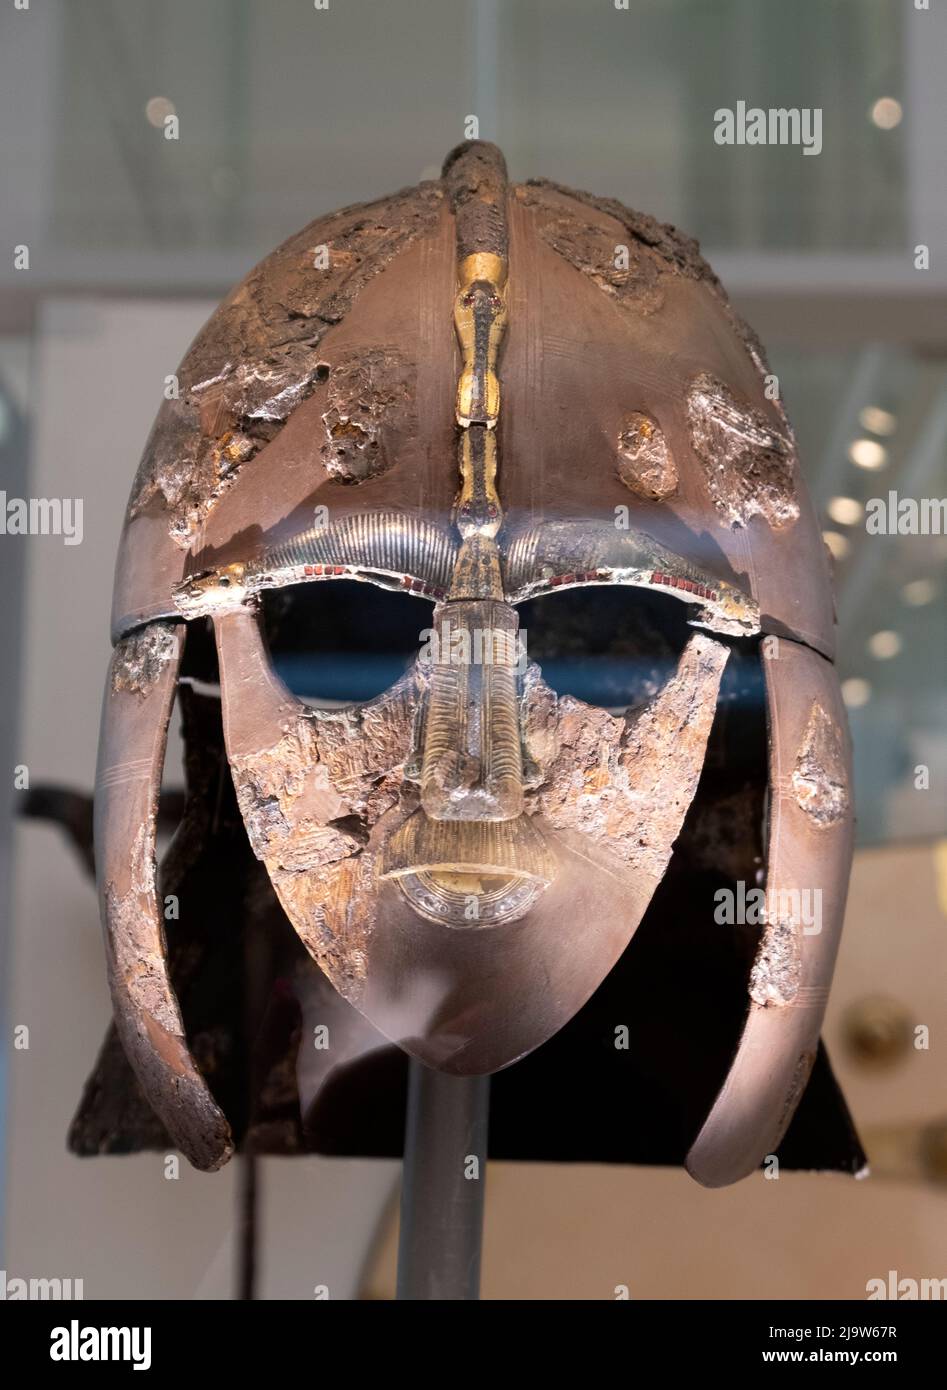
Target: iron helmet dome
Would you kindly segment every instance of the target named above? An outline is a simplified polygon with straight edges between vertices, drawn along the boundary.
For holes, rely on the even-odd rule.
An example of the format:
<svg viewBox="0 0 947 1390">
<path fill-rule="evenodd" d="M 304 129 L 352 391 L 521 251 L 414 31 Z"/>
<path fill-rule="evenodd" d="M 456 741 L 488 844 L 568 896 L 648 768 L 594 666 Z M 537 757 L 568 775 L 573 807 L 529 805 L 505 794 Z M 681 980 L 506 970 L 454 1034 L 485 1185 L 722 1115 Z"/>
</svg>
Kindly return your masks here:
<svg viewBox="0 0 947 1390">
<path fill-rule="evenodd" d="M 117 1029 L 149 1100 L 192 1163 L 213 1169 L 231 1153 L 230 1126 L 190 1052 L 167 966 L 155 878 L 155 818 L 167 730 L 188 626 L 214 625 L 227 757 L 247 835 L 300 939 L 336 991 L 391 1041 L 430 1066 L 458 1074 L 494 1073 L 537 1049 L 579 1012 L 624 953 L 665 873 L 702 776 L 722 679 L 732 655 L 776 639 L 761 667 L 767 710 L 764 918 L 747 982 L 747 1012 L 729 1070 L 687 1154 L 692 1175 L 713 1186 L 743 1177 L 779 1144 L 813 1065 L 840 932 L 852 847 L 848 739 L 833 657 L 833 611 L 828 563 L 782 407 L 764 388 L 764 354 L 689 239 L 616 203 L 540 181 L 510 186 L 499 150 L 470 141 L 448 156 L 441 179 L 316 221 L 269 256 L 228 296 L 187 353 L 146 445 L 120 541 L 96 797 L 96 857 Z M 314 710 L 273 670 L 262 621 L 266 595 L 341 580 L 412 594 L 440 649 L 371 701 Z M 665 676 L 622 711 L 559 695 L 520 650 L 518 609 L 572 591 L 621 593 L 629 605 L 670 606 L 689 628 Z M 821 930 L 807 933 L 791 905 L 816 888 L 822 901 Z"/>
</svg>

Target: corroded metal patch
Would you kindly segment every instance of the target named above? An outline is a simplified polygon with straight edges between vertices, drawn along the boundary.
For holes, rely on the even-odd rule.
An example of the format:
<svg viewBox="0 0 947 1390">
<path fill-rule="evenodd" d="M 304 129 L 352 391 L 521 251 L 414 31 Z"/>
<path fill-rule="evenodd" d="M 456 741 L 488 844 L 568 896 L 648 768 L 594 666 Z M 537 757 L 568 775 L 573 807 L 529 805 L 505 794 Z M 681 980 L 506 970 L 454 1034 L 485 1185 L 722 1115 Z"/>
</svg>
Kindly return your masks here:
<svg viewBox="0 0 947 1390">
<path fill-rule="evenodd" d="M 631 491 L 644 498 L 659 500 L 675 495 L 678 483 L 678 473 L 663 432 L 655 420 L 644 412 L 634 411 L 625 417 L 620 427 L 618 439 L 618 475 Z"/>
<path fill-rule="evenodd" d="M 391 430 L 407 436 L 416 429 L 416 367 L 394 348 L 374 348 L 349 354 L 331 365 L 327 395 L 327 408 L 322 417 L 327 435 L 320 454 L 330 475 L 344 482 L 358 483 L 383 474 L 396 460 L 389 454 L 386 436 Z"/>
<path fill-rule="evenodd" d="M 228 753 L 238 801 L 254 854 L 265 864 L 276 892 L 305 945 L 341 993 L 354 1002 L 364 975 L 367 946 L 374 926 L 377 868 L 374 855 L 367 848 L 373 825 L 399 803 L 406 761 L 412 747 L 421 676 L 412 672 L 376 702 L 335 711 L 301 709 L 286 722 L 279 742 L 250 753 Z"/>
<path fill-rule="evenodd" d="M 797 521 L 800 513 L 795 484 L 796 460 L 793 438 L 771 423 L 761 412 L 738 400 L 725 384 L 703 372 L 692 381 L 687 395 L 687 417 L 692 447 L 703 466 L 710 495 L 716 507 L 733 526 L 745 526 L 752 515 L 760 515 L 776 530 Z"/>
<path fill-rule="evenodd" d="M 612 218 L 621 225 L 633 244 L 654 253 L 660 260 L 664 269 L 683 278 L 703 284 L 716 298 L 761 375 L 768 373 L 765 350 L 754 331 L 734 310 L 723 286 L 709 264 L 701 255 L 699 243 L 672 225 L 660 222 L 652 216 L 629 208 L 617 200 L 566 187 L 545 179 L 531 179 L 515 190 L 516 196 L 527 203 L 538 198 L 552 201 L 552 195 L 558 195 L 576 205 L 589 207 Z"/>
<path fill-rule="evenodd" d="M 357 1003 L 363 990 L 368 966 L 368 950 L 376 925 L 378 878 L 377 856 L 366 849 L 360 853 L 304 873 L 273 875 L 272 880 L 282 904 L 305 946 L 339 993 L 351 1003 Z"/>
<path fill-rule="evenodd" d="M 166 665 L 176 657 L 178 649 L 176 633 L 172 627 L 155 623 L 132 633 L 117 644 L 114 651 L 110 671 L 110 688 L 112 692 L 127 691 L 143 696 L 151 690 Z"/>
<path fill-rule="evenodd" d="M 850 802 L 845 754 L 841 731 L 820 704 L 813 703 L 801 746 L 797 756 L 791 779 L 793 796 L 813 824 L 821 828 L 835 824 L 847 814 Z"/>
<path fill-rule="evenodd" d="M 505 260 L 508 253 L 508 232 L 505 207 L 507 186 L 507 174 L 505 161 L 499 149 L 488 142 L 464 141 L 450 153 L 444 163 L 442 173 L 451 209 L 455 216 L 458 264 L 462 264 L 468 257 L 486 253 Z"/>
<path fill-rule="evenodd" d="M 365 285 L 418 237 L 433 231 L 445 195 L 440 183 L 428 182 L 374 203 L 346 209 L 313 222 L 262 261 L 231 294 L 201 332 L 177 372 L 179 397 L 164 402 L 147 444 L 132 491 L 128 516 L 132 520 L 159 496 L 167 509 L 169 533 L 186 550 L 208 513 L 245 464 L 274 437 L 284 422 L 324 378 L 325 365 L 318 347 L 326 332 L 345 317 Z"/>
<path fill-rule="evenodd" d="M 177 1001 L 168 988 L 167 964 L 147 908 L 150 895 L 154 893 L 154 824 L 152 818 L 141 826 L 130 848 L 130 885 L 126 894 L 119 894 L 113 882 L 107 882 L 104 891 L 107 920 L 111 928 L 107 941 L 112 969 L 124 983 L 131 1006 L 142 1015 L 154 1038 L 164 1035 L 172 1067 L 182 1046 L 184 1031 Z"/>
<path fill-rule="evenodd" d="M 567 695 L 558 697 L 542 680 L 538 667 L 527 668 L 523 701 L 524 747 L 537 770 L 531 804 L 555 828 L 574 829 L 617 854 L 626 864 L 659 882 L 666 869 L 671 851 L 697 787 L 729 648 L 699 633 L 688 641 L 674 674 L 644 709 L 617 716 Z"/>
<path fill-rule="evenodd" d="M 760 1005 L 787 1005 L 796 997 L 801 977 L 801 949 L 798 926 L 786 920 L 767 922 L 751 973 L 749 984 L 750 998 Z"/>
<path fill-rule="evenodd" d="M 553 186 L 530 183 L 516 188 L 516 197 L 533 211 L 539 236 L 554 250 L 620 305 L 646 315 L 660 308 L 664 298 L 659 277 L 665 268 L 660 256 L 633 237 L 622 253 L 613 233 L 581 215 L 581 209 L 574 199 L 564 201 Z"/>
</svg>

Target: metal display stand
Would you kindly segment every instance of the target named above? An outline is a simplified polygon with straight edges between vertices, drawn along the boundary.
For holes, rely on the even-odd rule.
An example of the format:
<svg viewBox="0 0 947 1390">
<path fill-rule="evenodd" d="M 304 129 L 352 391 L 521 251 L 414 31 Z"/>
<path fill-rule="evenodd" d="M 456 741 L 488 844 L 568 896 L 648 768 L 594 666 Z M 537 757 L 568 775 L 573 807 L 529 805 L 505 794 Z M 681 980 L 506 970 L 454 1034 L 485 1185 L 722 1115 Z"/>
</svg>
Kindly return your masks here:
<svg viewBox="0 0 947 1390">
<path fill-rule="evenodd" d="M 488 1123 L 489 1077 L 458 1077 L 435 1072 L 411 1058 L 407 1107 L 396 1299 L 453 1301 L 478 1300 L 479 1292 Z"/>
</svg>

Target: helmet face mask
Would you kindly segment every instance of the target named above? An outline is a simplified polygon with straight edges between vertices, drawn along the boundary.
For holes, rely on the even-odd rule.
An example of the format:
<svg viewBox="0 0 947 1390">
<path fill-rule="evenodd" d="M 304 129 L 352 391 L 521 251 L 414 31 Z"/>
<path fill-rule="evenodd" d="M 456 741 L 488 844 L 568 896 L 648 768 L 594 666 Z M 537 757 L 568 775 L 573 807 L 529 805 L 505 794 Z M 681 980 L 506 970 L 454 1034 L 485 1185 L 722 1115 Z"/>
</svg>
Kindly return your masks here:
<svg viewBox="0 0 947 1390">
<path fill-rule="evenodd" d="M 452 789 L 432 816 L 425 808 L 424 758 L 439 732 L 432 716 L 432 688 L 439 674 L 452 681 L 467 668 L 449 653 L 440 671 L 420 664 L 375 701 L 338 710 L 312 710 L 274 678 L 256 615 L 243 609 L 216 618 L 226 750 L 253 851 L 265 862 L 284 909 L 309 950 L 337 988 L 389 1037 L 430 1064 L 458 1072 L 496 1071 L 544 1041 L 586 1001 L 627 944 L 663 874 L 700 773 L 728 649 L 705 635 L 691 636 L 670 676 L 646 706 L 625 717 L 556 695 L 530 665 L 514 710 L 532 785 L 519 776 L 522 810 L 514 816 L 469 775 L 474 757 L 443 757 L 436 773 Z M 567 926 L 578 919 L 588 923 L 580 935 Z M 577 777 L 587 785 L 578 799 L 572 791 Z"/>
<path fill-rule="evenodd" d="M 183 395 L 160 415 L 135 486 L 119 556 L 114 617 L 117 646 L 106 696 L 97 800 L 97 856 L 117 1021 L 132 1066 L 172 1135 L 198 1166 L 216 1167 L 230 1152 L 227 1122 L 190 1055 L 164 957 L 154 873 L 154 820 L 163 751 L 186 625 L 214 624 L 227 758 L 248 838 L 295 930 L 324 975 L 385 1037 L 431 1066 L 459 1074 L 495 1073 L 543 1044 L 583 1008 L 632 941 L 695 806 L 728 659 L 761 672 L 768 712 L 766 899 L 741 1038 L 729 1073 L 690 1151 L 690 1171 L 712 1185 L 745 1175 L 780 1141 L 812 1067 L 840 927 L 852 841 L 845 720 L 833 666 L 829 575 L 782 408 L 765 395 L 761 354 L 688 240 L 612 203 L 540 183 L 509 188 L 500 153 L 474 141 L 449 156 L 442 180 L 324 220 L 277 250 L 228 299 L 195 342 L 179 373 Z M 417 602 L 418 656 L 372 698 L 306 703 L 280 666 L 278 626 L 295 625 L 309 678 L 332 656 L 320 633 L 340 582 L 383 622 L 382 589 Z M 575 664 L 593 671 L 596 621 L 607 660 L 627 653 L 630 674 L 619 690 L 591 681 L 589 701 L 574 695 Z M 797 911 L 803 892 L 821 895 L 818 932 Z M 565 690 L 553 688 L 561 650 L 573 659 Z"/>
</svg>

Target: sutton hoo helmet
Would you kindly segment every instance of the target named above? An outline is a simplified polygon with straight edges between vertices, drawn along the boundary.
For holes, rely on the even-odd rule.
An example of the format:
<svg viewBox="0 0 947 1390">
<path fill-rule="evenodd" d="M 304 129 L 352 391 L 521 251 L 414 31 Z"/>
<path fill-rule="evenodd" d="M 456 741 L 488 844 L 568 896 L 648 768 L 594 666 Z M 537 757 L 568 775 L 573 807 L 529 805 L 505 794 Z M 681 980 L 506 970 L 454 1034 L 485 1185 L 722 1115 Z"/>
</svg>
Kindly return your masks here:
<svg viewBox="0 0 947 1390">
<path fill-rule="evenodd" d="M 674 857 L 700 901 L 695 931 L 657 920 L 647 928 L 666 1008 L 668 1055 L 701 1051 L 685 1010 L 715 949 L 740 959 L 739 1020 L 685 1143 L 688 1170 L 715 1186 L 745 1176 L 779 1145 L 813 1068 L 843 913 L 852 842 L 847 731 L 833 660 L 833 611 L 826 555 L 798 469 L 794 441 L 758 345 L 689 239 L 616 203 L 540 181 L 510 187 L 499 151 L 471 141 L 449 155 L 441 179 L 316 221 L 265 259 L 223 303 L 187 353 L 149 439 L 131 497 L 119 553 L 96 797 L 96 854 L 116 1026 L 148 1101 L 193 1164 L 214 1169 L 232 1152 L 229 1120 L 190 1048 L 168 969 L 155 866 L 156 814 L 168 725 L 184 652 L 213 624 L 227 760 L 247 836 L 291 924 L 328 982 L 384 1037 L 431 1067 L 455 1074 L 497 1073 L 562 1032 L 638 947 L 632 940 Z M 416 611 L 416 659 L 367 700 L 330 682 L 340 628 L 386 632 L 385 591 Z M 699 1008 L 716 1008 L 710 972 Z"/>
</svg>

